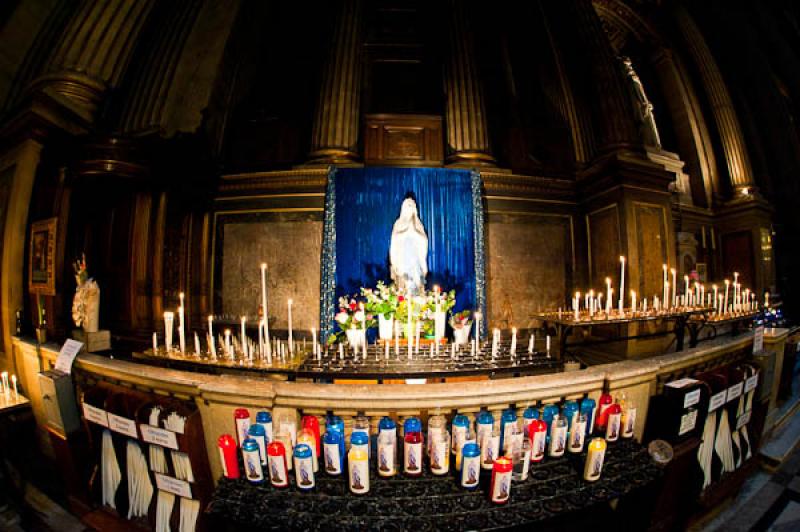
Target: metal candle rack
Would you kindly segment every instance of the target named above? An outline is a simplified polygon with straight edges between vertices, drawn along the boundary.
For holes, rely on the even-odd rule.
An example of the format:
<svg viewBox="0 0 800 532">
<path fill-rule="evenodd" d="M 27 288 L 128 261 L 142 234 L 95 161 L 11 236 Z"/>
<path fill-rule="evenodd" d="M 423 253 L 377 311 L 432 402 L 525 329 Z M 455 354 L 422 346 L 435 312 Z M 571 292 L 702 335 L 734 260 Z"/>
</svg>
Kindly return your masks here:
<svg viewBox="0 0 800 532">
<path fill-rule="evenodd" d="M 369 493 L 357 496 L 349 493 L 346 477 L 330 477 L 320 471 L 316 478 L 316 489 L 311 492 L 298 492 L 293 481 L 287 489 L 275 489 L 269 483 L 254 485 L 243 479 L 220 479 L 209 506 L 209 514 L 216 524 L 233 529 L 287 530 L 291 529 L 362 530 L 484 530 L 529 525 L 576 511 L 623 496 L 660 478 L 661 472 L 641 445 L 631 439 L 609 444 L 602 476 L 597 482 L 584 482 L 582 475 L 585 453 L 565 456 L 532 465 L 528 480 L 512 482 L 510 502 L 502 506 L 493 506 L 488 497 L 489 476 L 482 472 L 480 488 L 474 491 L 463 490 L 452 475 L 433 476 L 426 470 L 423 476 L 411 479 L 400 475 L 388 479 L 378 477 L 371 466 Z"/>
</svg>

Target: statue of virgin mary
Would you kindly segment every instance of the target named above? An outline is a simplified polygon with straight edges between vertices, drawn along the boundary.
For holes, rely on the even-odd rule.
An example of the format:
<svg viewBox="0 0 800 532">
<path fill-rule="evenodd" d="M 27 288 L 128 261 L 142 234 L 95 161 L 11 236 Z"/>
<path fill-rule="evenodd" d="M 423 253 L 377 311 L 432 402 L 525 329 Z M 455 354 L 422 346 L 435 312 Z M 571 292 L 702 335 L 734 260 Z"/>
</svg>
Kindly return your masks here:
<svg viewBox="0 0 800 532">
<path fill-rule="evenodd" d="M 391 278 L 401 293 L 408 293 L 412 295 L 417 295 L 423 292 L 428 271 L 427 262 L 428 240 L 424 227 L 418 215 L 416 202 L 412 198 L 408 198 L 403 201 L 399 217 L 394 224 L 391 238 L 390 249 Z"/>
</svg>

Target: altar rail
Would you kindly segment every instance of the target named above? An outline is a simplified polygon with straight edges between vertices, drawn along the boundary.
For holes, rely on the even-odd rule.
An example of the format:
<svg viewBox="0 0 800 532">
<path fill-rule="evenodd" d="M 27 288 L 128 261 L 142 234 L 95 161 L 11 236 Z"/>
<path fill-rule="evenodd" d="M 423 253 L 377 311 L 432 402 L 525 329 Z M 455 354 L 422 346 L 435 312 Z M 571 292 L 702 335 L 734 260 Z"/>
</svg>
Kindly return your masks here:
<svg viewBox="0 0 800 532">
<path fill-rule="evenodd" d="M 503 409 L 514 408 L 521 414 L 525 407 L 586 397 L 598 398 L 604 389 L 616 396 L 623 392 L 639 406 L 641 419 L 646 419 L 650 397 L 660 392 L 664 382 L 742 358 L 752 351 L 752 333 L 746 333 L 736 337 L 710 341 L 697 348 L 640 360 L 604 364 L 581 370 L 547 375 L 472 382 L 457 382 L 421 385 L 409 384 L 326 384 L 274 381 L 231 375 L 211 375 L 160 368 L 93 355 L 80 355 L 75 362 L 74 377 L 78 389 L 103 381 L 152 393 L 196 401 L 201 414 L 213 476 L 217 478 L 222 474 L 215 442 L 220 434 L 234 432 L 233 412 L 236 407 L 248 407 L 253 415 L 257 409 L 271 409 L 276 418 L 285 415 L 314 415 L 324 421 L 325 414 L 333 413 L 342 417 L 349 433 L 354 415 L 369 416 L 374 429 L 382 416 L 388 415 L 400 420 L 410 416 L 426 417 L 435 413 L 451 415 L 457 412 L 472 416 L 483 408 L 493 412 L 497 421 Z M 50 448 L 44 430 L 46 419 L 36 373 L 53 365 L 57 352 L 56 346 L 39 347 L 23 339 L 14 339 L 15 369 L 29 394 L 45 448 Z M 765 349 L 781 359 L 788 330 L 775 330 L 765 336 Z M 641 438 L 645 423 L 638 423 L 635 437 Z M 770 382 L 763 383 L 777 393 L 777 387 Z"/>
</svg>

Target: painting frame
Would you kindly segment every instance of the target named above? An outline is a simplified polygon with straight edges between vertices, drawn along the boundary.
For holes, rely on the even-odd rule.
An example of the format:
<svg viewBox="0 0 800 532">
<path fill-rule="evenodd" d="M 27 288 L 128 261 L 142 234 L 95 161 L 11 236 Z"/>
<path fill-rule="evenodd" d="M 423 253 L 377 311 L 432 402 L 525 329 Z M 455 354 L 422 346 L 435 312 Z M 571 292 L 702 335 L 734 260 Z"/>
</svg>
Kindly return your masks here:
<svg viewBox="0 0 800 532">
<path fill-rule="evenodd" d="M 30 236 L 28 268 L 29 292 L 49 296 L 55 295 L 55 259 L 56 237 L 57 219 L 55 217 L 31 223 Z"/>
</svg>

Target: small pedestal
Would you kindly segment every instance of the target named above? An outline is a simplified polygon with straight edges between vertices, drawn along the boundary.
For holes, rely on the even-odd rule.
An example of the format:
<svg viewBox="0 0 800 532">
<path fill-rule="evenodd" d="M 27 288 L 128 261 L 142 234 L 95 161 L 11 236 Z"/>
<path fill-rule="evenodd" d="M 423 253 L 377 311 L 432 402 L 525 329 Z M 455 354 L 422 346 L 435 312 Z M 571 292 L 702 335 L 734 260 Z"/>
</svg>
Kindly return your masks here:
<svg viewBox="0 0 800 532">
<path fill-rule="evenodd" d="M 91 353 L 110 350 L 111 349 L 110 334 L 110 330 L 100 330 L 96 332 L 87 333 L 81 329 L 72 330 L 72 338 L 84 344 L 83 351 Z"/>
</svg>

